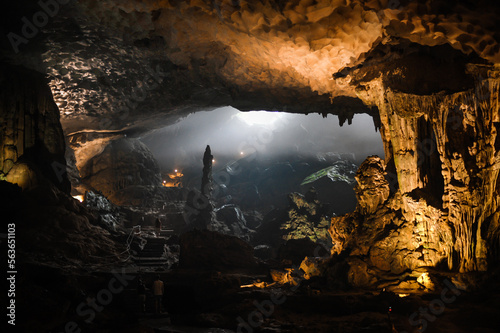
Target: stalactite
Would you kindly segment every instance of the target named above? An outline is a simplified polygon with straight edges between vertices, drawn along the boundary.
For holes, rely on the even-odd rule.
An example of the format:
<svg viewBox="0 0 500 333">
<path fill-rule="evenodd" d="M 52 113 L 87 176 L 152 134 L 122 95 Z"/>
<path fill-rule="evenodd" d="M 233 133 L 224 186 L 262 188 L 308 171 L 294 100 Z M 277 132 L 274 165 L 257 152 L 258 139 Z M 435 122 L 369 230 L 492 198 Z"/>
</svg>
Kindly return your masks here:
<svg viewBox="0 0 500 333">
<path fill-rule="evenodd" d="M 451 94 L 416 95 L 394 91 L 383 84 L 383 78 L 366 83 L 367 88 L 358 95 L 368 105 L 377 106 L 380 112 L 381 134 L 386 152 L 386 164 L 394 163 L 399 187 L 383 205 L 379 206 L 375 212 L 358 212 L 342 218 L 333 218 L 330 232 L 333 238 L 339 242 L 334 248 L 336 253 L 346 250 L 358 253 L 362 241 L 368 242 L 368 248 L 365 252 L 367 264 L 396 273 L 402 271 L 403 267 L 413 270 L 419 267 L 436 266 L 442 267 L 440 262 L 446 262 L 449 269 L 462 272 L 483 271 L 488 268 L 488 260 L 498 260 L 499 208 L 499 164 L 500 148 L 497 130 L 500 117 L 498 97 L 500 93 L 498 73 L 491 68 L 486 79 L 479 76 L 473 89 Z M 396 213 L 395 229 L 386 229 L 386 238 L 378 239 L 379 229 L 387 225 L 387 220 L 392 213 Z M 375 223 L 373 229 L 359 227 L 367 223 Z M 366 274 L 351 267 L 351 274 Z M 355 230 L 349 236 L 345 230 Z M 352 282 L 360 279 L 353 277 Z"/>
</svg>

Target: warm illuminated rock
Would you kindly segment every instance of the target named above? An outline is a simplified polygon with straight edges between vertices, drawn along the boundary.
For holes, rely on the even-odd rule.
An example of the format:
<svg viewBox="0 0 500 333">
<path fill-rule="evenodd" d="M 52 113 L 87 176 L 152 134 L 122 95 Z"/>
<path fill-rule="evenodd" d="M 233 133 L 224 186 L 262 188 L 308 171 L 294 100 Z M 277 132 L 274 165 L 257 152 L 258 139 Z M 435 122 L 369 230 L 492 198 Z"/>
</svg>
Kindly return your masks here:
<svg viewBox="0 0 500 333">
<path fill-rule="evenodd" d="M 321 243 L 330 246 L 330 239 L 327 231 L 329 224 L 326 216 L 327 212 L 327 208 L 322 205 L 317 198 L 316 189 L 312 188 L 304 195 L 297 193 L 292 193 L 288 195 L 290 206 L 288 210 L 288 219 L 280 224 L 280 228 L 282 235 L 282 239 L 286 240 L 308 238 L 315 242 Z"/>
<path fill-rule="evenodd" d="M 418 1 L 231 1 L 82 0 L 68 5 L 43 31 L 43 38 L 31 41 L 21 54 L 11 52 L 9 60 L 44 73 L 2 71 L 0 151 L 0 177 L 22 185 L 26 189 L 48 193 L 46 202 L 55 203 L 60 197 L 48 186 L 31 189 L 45 177 L 66 192 L 70 192 L 65 173 L 63 136 L 56 109 L 42 76 L 46 74 L 69 141 L 75 150 L 75 164 L 87 185 L 101 188 L 109 195 L 134 187 L 125 197 L 145 194 L 134 186 L 154 186 L 157 180 L 151 156 L 131 140 L 115 140 L 127 133 L 137 135 L 170 123 L 189 112 L 227 104 L 247 110 L 259 109 L 338 114 L 340 123 L 363 111 L 372 115 L 385 145 L 385 162 L 371 156 L 360 168 L 356 180 L 357 209 L 353 213 L 332 219 L 329 230 L 333 243 L 332 252 L 340 262 L 338 270 L 352 285 L 372 287 L 384 279 L 405 289 L 429 287 L 421 276 L 424 266 L 466 272 L 486 269 L 500 257 L 499 160 L 499 65 L 498 10 L 494 2 Z M 64 221 L 64 208 L 50 225 L 65 230 L 91 230 L 88 224 L 78 216 L 79 208 L 71 207 L 71 221 Z M 305 220 L 298 214 L 291 217 L 292 224 Z M 76 253 L 86 253 L 80 241 Z"/>
<path fill-rule="evenodd" d="M 64 155 L 65 148 L 63 132 L 59 120 L 59 114 L 42 74 L 19 67 L 0 65 L 0 177 L 6 179 L 10 182 L 18 184 L 24 189 L 35 188 L 43 178 L 48 178 L 59 188 L 69 193 L 70 187 L 67 177 Z"/>
<path fill-rule="evenodd" d="M 316 276 L 320 276 L 322 273 L 320 266 L 321 260 L 314 258 L 305 257 L 305 258 L 302 262 L 299 267 L 304 273 L 304 278 L 307 280 L 311 279 L 311 278 Z"/>
<path fill-rule="evenodd" d="M 385 177 L 385 166 L 383 161 L 377 156 L 372 156 L 367 158 L 359 168 L 355 178 L 357 182 L 355 188 L 356 196 L 358 203 L 356 210 L 361 214 L 366 215 L 374 213 L 380 205 L 384 204 L 389 196 L 389 185 Z"/>
<path fill-rule="evenodd" d="M 367 275 L 377 276 L 376 271 L 387 272 L 404 280 L 404 271 L 416 271 L 422 267 L 448 268 L 463 271 L 486 270 L 488 265 L 498 259 L 497 246 L 499 240 L 497 232 L 499 211 L 498 162 L 499 148 L 497 135 L 499 115 L 498 99 L 499 93 L 498 74 L 490 67 L 489 71 L 474 69 L 488 78 L 477 79 L 473 89 L 458 93 L 421 96 L 393 91 L 385 86 L 383 78 L 369 83 L 361 97 L 366 98 L 366 103 L 376 103 L 381 113 L 382 135 L 386 149 L 386 163 L 393 166 L 396 174 L 388 174 L 396 189 L 386 201 L 384 195 L 374 195 L 373 188 L 387 192 L 388 184 L 384 179 L 375 187 L 357 185 L 358 208 L 355 213 L 332 219 L 330 231 L 334 245 L 331 253 L 345 252 L 363 260 L 364 264 L 354 264 L 350 265 L 349 280 L 356 285 L 377 284 L 376 279 L 371 282 Z M 370 157 L 360 168 L 360 174 L 370 163 Z M 418 283 L 425 288 L 432 288 L 426 283 Z M 376 174 L 379 180 L 383 168 Z"/>
</svg>

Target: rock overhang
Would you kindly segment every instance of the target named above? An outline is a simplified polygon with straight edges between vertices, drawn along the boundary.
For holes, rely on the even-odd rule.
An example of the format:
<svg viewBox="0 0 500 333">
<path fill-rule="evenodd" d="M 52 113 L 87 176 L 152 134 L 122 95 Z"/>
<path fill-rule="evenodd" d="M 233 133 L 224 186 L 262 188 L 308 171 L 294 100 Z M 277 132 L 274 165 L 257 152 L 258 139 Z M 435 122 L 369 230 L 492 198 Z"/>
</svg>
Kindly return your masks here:
<svg viewBox="0 0 500 333">
<path fill-rule="evenodd" d="M 358 96 L 364 82 L 382 75 L 386 86 L 398 91 L 420 95 L 461 91 L 471 89 L 471 74 L 466 69 L 468 64 L 499 64 L 498 9 L 493 2 L 439 1 L 252 1 L 99 1 L 81 0 L 58 6 L 59 10 L 41 30 L 40 38 L 21 48 L 22 57 L 15 55 L 18 62 L 32 55 L 39 56 L 38 70 L 47 73 L 54 98 L 61 112 L 61 119 L 67 133 L 88 129 L 93 130 L 147 129 L 162 123 L 159 119 L 165 116 L 173 119 L 190 112 L 222 106 L 231 105 L 241 110 L 277 110 L 289 112 L 336 114 L 347 120 L 356 112 L 376 114 L 376 110 L 364 106 Z"/>
</svg>

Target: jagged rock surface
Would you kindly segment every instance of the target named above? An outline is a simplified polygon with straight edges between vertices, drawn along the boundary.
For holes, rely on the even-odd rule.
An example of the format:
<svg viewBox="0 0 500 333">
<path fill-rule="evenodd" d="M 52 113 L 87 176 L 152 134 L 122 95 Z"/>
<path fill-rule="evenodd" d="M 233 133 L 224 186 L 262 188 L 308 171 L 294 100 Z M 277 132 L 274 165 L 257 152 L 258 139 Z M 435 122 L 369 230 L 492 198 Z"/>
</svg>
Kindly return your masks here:
<svg viewBox="0 0 500 333">
<path fill-rule="evenodd" d="M 308 238 L 315 242 L 321 243 L 329 247 L 331 243 L 328 231 L 329 221 L 327 215 L 329 210 L 317 200 L 317 194 L 313 187 L 304 195 L 294 192 L 289 195 L 290 207 L 287 212 L 288 216 L 287 221 L 281 223 L 280 229 L 283 234 L 282 239 L 284 240 Z"/>
<path fill-rule="evenodd" d="M 157 186 L 161 185 L 160 171 L 159 167 L 151 152 L 143 143 L 136 139 L 121 138 L 110 142 L 101 153 L 90 159 L 82 169 L 80 173 L 83 181 L 91 187 L 102 192 L 108 198 L 116 204 L 139 203 L 145 200 L 149 194 L 148 186 Z"/>
<path fill-rule="evenodd" d="M 376 278 L 390 274 L 402 276 L 406 270 L 420 274 L 421 267 L 441 265 L 464 272 L 484 269 L 500 257 L 499 164 L 499 82 L 498 65 L 500 61 L 498 6 L 495 2 L 433 1 L 267 1 L 154 1 L 84 0 L 67 5 L 19 54 L 12 54 L 9 61 L 33 68 L 50 76 L 50 86 L 60 109 L 64 128 L 76 138 L 86 131 L 101 130 L 93 139 L 95 149 L 123 134 L 136 134 L 165 124 L 190 111 L 229 104 L 245 110 L 258 109 L 339 114 L 340 123 L 351 120 L 356 111 L 373 114 L 385 145 L 385 167 L 389 180 L 386 185 L 380 176 L 382 167 L 376 166 L 376 178 L 360 179 L 358 190 L 360 204 L 356 212 L 332 221 L 333 252 L 347 254 L 350 281 L 356 285 L 371 285 Z M 35 159 L 45 177 L 58 178 L 45 164 L 53 158 L 44 153 L 45 149 L 62 159 L 63 141 L 56 139 L 60 131 L 49 94 L 43 91 L 31 108 L 15 108 L 33 97 L 13 79 L 15 91 L 10 90 L 10 80 L 3 80 L 2 98 L 14 112 L 2 117 L 2 179 L 8 171 L 13 183 L 22 178 L 32 188 L 40 179 L 34 167 L 18 160 L 27 155 L 26 147 L 36 150 Z M 43 76 L 22 73 L 26 86 Z M 84 160 L 84 164 L 102 151 L 92 151 Z M 126 182 L 146 179 L 133 174 Z M 47 191 L 47 203 L 54 199 L 53 191 Z M 21 96 L 20 103 L 12 103 L 12 97 Z M 387 198 L 387 186 L 394 190 Z M 19 20 L 24 12 L 9 21 Z M 55 115 L 45 116 L 45 110 Z"/>
<path fill-rule="evenodd" d="M 500 142 L 497 135 L 500 114 L 499 109 L 499 73 L 491 67 L 487 68 L 475 68 L 476 77 L 474 89 L 450 94 L 445 93 L 421 96 L 395 91 L 387 87 L 383 78 L 366 84 L 362 95 L 367 103 L 376 103 L 381 112 L 382 134 L 386 149 L 386 164 L 396 170 L 388 178 L 395 182 L 397 190 L 385 201 L 388 185 L 380 176 L 385 164 L 380 161 L 376 162 L 380 165 L 377 177 L 381 181 L 377 188 L 383 190 L 383 195 L 371 195 L 369 190 L 358 186 L 357 194 L 361 205 L 371 209 L 359 209 L 355 212 L 342 217 L 332 219 L 330 230 L 334 244 L 332 253 L 337 254 L 346 251 L 350 257 L 349 281 L 356 285 L 371 285 L 384 271 L 403 277 L 405 271 L 416 273 L 419 268 L 432 267 L 466 272 L 487 270 L 488 264 L 494 264 L 498 259 L 499 186 L 499 159 Z M 373 158 L 369 158 L 364 164 L 370 164 Z M 367 171 L 362 165 L 360 172 Z"/>
<path fill-rule="evenodd" d="M 70 187 L 66 172 L 66 162 L 64 158 L 65 146 L 63 132 L 59 119 L 59 111 L 52 98 L 51 93 L 43 76 L 38 73 L 21 68 L 4 65 L 0 65 L 0 72 L 0 173 L 0 178 L 19 185 L 24 189 L 34 188 L 46 178 L 50 180 L 63 191 L 69 193 Z"/>
<path fill-rule="evenodd" d="M 356 210 L 362 214 L 366 215 L 374 213 L 380 205 L 383 205 L 389 196 L 389 185 L 385 177 L 385 169 L 383 161 L 378 157 L 372 156 L 367 158 L 359 168 L 355 177 L 357 182 L 355 187 L 354 187 L 358 204 Z"/>
</svg>

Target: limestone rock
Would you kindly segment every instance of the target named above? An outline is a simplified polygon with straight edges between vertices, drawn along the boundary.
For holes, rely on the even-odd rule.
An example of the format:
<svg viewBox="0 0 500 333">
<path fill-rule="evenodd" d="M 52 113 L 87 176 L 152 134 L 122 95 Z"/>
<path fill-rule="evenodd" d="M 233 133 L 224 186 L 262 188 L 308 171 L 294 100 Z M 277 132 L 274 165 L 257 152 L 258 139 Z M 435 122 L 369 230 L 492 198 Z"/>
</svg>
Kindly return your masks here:
<svg viewBox="0 0 500 333">
<path fill-rule="evenodd" d="M 139 186 L 155 185 L 160 186 L 161 182 L 160 174 L 158 165 L 152 154 L 149 150 L 143 143 L 136 139 L 122 138 L 110 142 L 102 151 L 103 152 L 90 159 L 87 163 L 80 171 L 82 179 L 90 187 L 100 191 L 114 203 L 119 204 L 123 202 L 120 193 L 130 187 Z M 146 199 L 147 192 L 140 189 L 136 193 L 132 193 L 134 198 L 141 200 Z"/>
<path fill-rule="evenodd" d="M 234 236 L 224 235 L 217 232 L 206 230 L 195 230 L 184 233 L 180 238 L 180 265 L 184 268 L 188 268 L 222 270 L 245 269 L 251 269 L 256 267 L 256 262 L 253 253 L 253 248 L 248 244 L 242 240 Z"/>
<path fill-rule="evenodd" d="M 18 184 L 24 189 L 34 188 L 42 178 L 47 178 L 63 191 L 69 193 L 70 185 L 67 177 L 66 164 L 64 157 L 65 147 L 63 132 L 59 119 L 59 111 L 52 98 L 51 93 L 43 76 L 39 73 L 18 67 L 0 64 L 0 177 L 6 178 L 11 182 Z"/>
<path fill-rule="evenodd" d="M 323 273 L 320 266 L 321 262 L 321 260 L 317 258 L 307 257 L 305 257 L 303 261 L 301 263 L 299 267 L 304 273 L 304 277 L 307 281 L 308 280 L 314 277 L 319 276 Z"/>
<path fill-rule="evenodd" d="M 273 281 L 279 284 L 287 285 L 296 286 L 300 283 L 301 280 L 297 273 L 294 269 L 290 268 L 286 268 L 284 271 L 280 270 L 270 270 L 270 274 Z"/>
<path fill-rule="evenodd" d="M 30 189 L 34 188 L 38 185 L 38 181 L 36 173 L 27 163 L 15 163 L 10 170 L 6 177 L 6 180 L 11 183 L 16 184 L 23 189 Z"/>
<path fill-rule="evenodd" d="M 375 283 L 373 278 L 377 276 L 402 282 L 400 288 L 421 288 L 405 278 L 406 272 L 418 272 L 427 267 L 445 270 L 458 270 L 462 272 L 487 270 L 488 265 L 496 262 L 498 257 L 498 200 L 499 196 L 497 158 L 499 148 L 497 134 L 499 84 L 497 80 L 499 74 L 490 67 L 487 78 L 482 77 L 476 81 L 473 89 L 451 94 L 421 96 L 388 90 L 382 93 L 379 89 L 386 84 L 383 80 L 369 83 L 370 92 L 363 95 L 367 102 L 376 103 L 381 112 L 382 136 L 386 144 L 386 163 L 395 173 L 389 178 L 396 182 L 392 194 L 384 174 L 384 164 L 379 158 L 369 157 L 361 166 L 357 176 L 356 192 L 358 199 L 358 206 L 355 213 L 332 219 L 329 231 L 334 245 L 331 253 L 347 256 L 346 261 L 350 263 L 349 280 L 352 285 L 366 286 Z M 419 285 L 431 290 L 432 285 L 417 281 Z M 484 75 L 481 69 L 470 69 L 474 73 Z"/>
<path fill-rule="evenodd" d="M 282 222 L 280 227 L 284 240 L 299 239 L 306 237 L 310 239 L 314 242 L 318 242 L 330 246 L 330 239 L 328 232 L 329 221 L 327 217 L 328 209 L 326 206 L 321 204 L 317 198 L 317 193 L 313 187 L 304 195 L 295 192 L 288 195 L 289 201 L 288 217 L 286 221 Z"/>
<path fill-rule="evenodd" d="M 210 230 L 216 231 L 227 234 L 233 235 L 250 242 L 250 240 L 255 231 L 251 229 L 247 226 L 247 222 L 243 213 L 239 207 L 235 205 L 229 204 L 221 207 L 215 210 L 216 216 L 216 220 L 212 222 L 210 226 Z"/>
<path fill-rule="evenodd" d="M 355 178 L 357 182 L 355 189 L 358 205 L 356 209 L 361 214 L 366 215 L 374 213 L 380 205 L 384 204 L 388 197 L 390 192 L 389 188 L 389 184 L 385 178 L 385 166 L 383 161 L 377 156 L 370 156 L 362 163 L 357 172 Z"/>
<path fill-rule="evenodd" d="M 304 238 L 300 239 L 293 239 L 289 240 L 284 244 L 279 247 L 277 253 L 277 257 L 280 261 L 285 262 L 290 262 L 290 263 L 298 266 L 303 261 L 305 257 L 320 257 L 325 255 L 327 251 L 323 245 L 314 242 L 308 238 Z"/>
</svg>

